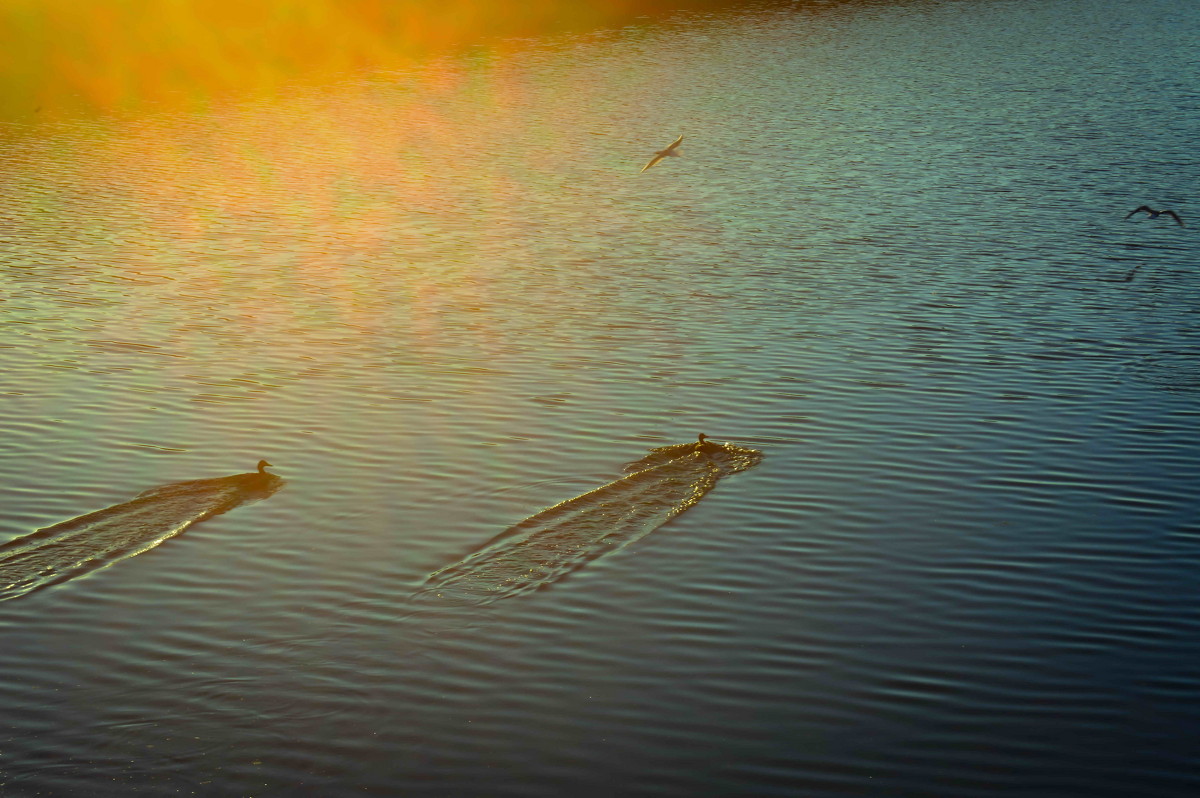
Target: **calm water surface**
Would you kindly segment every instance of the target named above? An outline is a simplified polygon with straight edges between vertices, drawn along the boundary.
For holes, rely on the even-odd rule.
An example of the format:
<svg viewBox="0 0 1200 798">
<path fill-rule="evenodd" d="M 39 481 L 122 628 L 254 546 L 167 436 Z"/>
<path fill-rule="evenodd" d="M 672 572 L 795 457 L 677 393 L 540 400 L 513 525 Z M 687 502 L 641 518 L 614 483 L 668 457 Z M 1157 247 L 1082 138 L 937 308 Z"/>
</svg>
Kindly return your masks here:
<svg viewBox="0 0 1200 798">
<path fill-rule="evenodd" d="M 178 481 L 229 476 L 268 458 L 287 483 L 274 494 L 187 527 L 194 504 L 152 515 L 162 543 L 133 557 L 126 546 L 83 574 L 0 603 L 0 793 L 5 796 L 254 795 L 641 795 L 1184 796 L 1200 794 L 1200 500 L 1200 205 L 1196 205 L 1200 6 L 1163 0 L 1001 0 L 783 7 L 645 21 L 633 28 L 530 42 L 501 59 L 480 52 L 262 101 L 218 102 L 203 112 L 7 126 L 2 141 L 0 403 L 1 544 Z M 480 605 L 414 601 L 432 574 L 462 561 L 523 518 L 622 477 L 623 464 L 702 432 L 763 453 L 761 465 L 722 480 L 688 512 L 537 589 Z M 1123 216 L 1140 203 L 1176 209 L 1190 226 Z M 680 132 L 685 156 L 637 171 Z"/>
</svg>

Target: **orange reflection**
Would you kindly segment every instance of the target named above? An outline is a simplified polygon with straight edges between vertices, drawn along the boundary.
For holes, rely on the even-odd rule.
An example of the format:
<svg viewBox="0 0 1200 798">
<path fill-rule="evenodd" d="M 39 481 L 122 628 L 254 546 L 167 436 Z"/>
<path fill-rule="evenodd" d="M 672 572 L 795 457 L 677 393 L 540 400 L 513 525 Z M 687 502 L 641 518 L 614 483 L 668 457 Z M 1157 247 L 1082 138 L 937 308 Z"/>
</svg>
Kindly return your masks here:
<svg viewBox="0 0 1200 798">
<path fill-rule="evenodd" d="M 19 119 L 38 111 L 50 115 L 68 111 L 111 111 L 155 103 L 199 102 L 223 92 L 271 91 L 298 75 L 328 74 L 394 67 L 431 53 L 488 37 L 535 35 L 561 29 L 610 23 L 669 4 L 664 0 L 497 0 L 152 0 L 0 0 L 0 117 Z"/>
<path fill-rule="evenodd" d="M 454 0 L 417 14 L 415 3 L 346 0 L 130 1 L 71 5 L 63 0 L 0 0 L 9 23 L 19 11 L 75 38 L 46 50 L 62 62 L 33 84 L 40 93 L 84 90 L 91 109 L 123 108 L 184 87 L 204 105 L 119 115 L 57 140 L 54 158 L 33 157 L 28 166 L 53 176 L 29 183 L 53 190 L 14 194 L 11 203 L 38 223 L 27 234 L 32 248 L 136 279 L 157 280 L 175 295 L 180 318 L 154 322 L 201 347 L 203 324 L 252 339 L 266 326 L 299 350 L 325 351 L 357 337 L 404 329 L 413 348 L 467 340 L 497 355 L 514 345 L 511 320 L 477 311 L 512 299 L 512 267 L 534 268 L 565 245 L 547 239 L 543 210 L 559 203 L 565 186 L 589 186 L 603 167 L 577 145 L 589 125 L 589 92 L 601 103 L 610 87 L 586 81 L 529 79 L 531 72 L 503 56 L 503 42 L 467 57 L 414 62 L 414 54 L 439 42 L 460 41 L 487 26 L 486 6 Z M 336 69 L 356 63 L 404 67 L 368 78 L 299 86 L 294 69 L 307 51 L 316 69 Z M 215 96 L 230 80 L 247 75 L 261 88 L 290 83 L 277 97 Z M 219 12 L 226 15 L 220 37 L 207 28 Z M 158 9 L 152 18 L 134 19 L 133 8 Z M 263 41 L 260 33 L 267 28 L 291 33 Z M 95 69 L 84 68 L 86 52 L 102 59 Z M 535 2 L 525 19 L 551 8 Z M 120 44 L 101 56 L 100 41 Z M 135 321 L 123 316 L 113 324 L 129 327 Z"/>
</svg>

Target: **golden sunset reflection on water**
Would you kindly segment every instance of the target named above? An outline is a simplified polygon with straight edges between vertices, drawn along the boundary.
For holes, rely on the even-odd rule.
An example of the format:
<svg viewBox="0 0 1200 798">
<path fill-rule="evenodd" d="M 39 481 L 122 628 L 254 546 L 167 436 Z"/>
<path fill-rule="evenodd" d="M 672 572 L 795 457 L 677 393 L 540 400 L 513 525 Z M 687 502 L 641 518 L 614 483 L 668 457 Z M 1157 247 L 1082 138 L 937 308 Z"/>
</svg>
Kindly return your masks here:
<svg viewBox="0 0 1200 798">
<path fill-rule="evenodd" d="M 156 3 L 137 0 L 3 0 L 0 4 L 0 118 L 23 119 L 34 113 L 113 112 L 155 105 L 198 105 L 230 93 L 272 93 L 298 78 L 314 79 L 360 71 L 403 67 L 420 58 L 482 41 L 490 48 L 504 48 L 498 37 L 526 37 L 619 22 L 671 5 L 663 0 L 617 0 L 564 3 L 547 1 L 486 3 L 479 0 L 284 0 L 165 0 Z"/>
<path fill-rule="evenodd" d="M 256 324 L 309 327 L 316 314 L 363 329 L 390 324 L 398 305 L 408 307 L 412 333 L 419 337 L 438 327 L 438 311 L 446 305 L 483 307 L 492 301 L 488 282 L 502 250 L 505 262 L 520 257 L 526 236 L 545 237 L 548 225 L 541 209 L 559 202 L 564 191 L 604 191 L 597 174 L 624 166 L 579 139 L 588 89 L 530 83 L 526 73 L 489 54 L 469 59 L 444 59 L 362 80 L 344 79 L 325 88 L 295 88 L 276 97 L 238 98 L 212 102 L 205 114 L 182 111 L 118 116 L 93 124 L 85 138 L 65 136 L 60 143 L 61 162 L 32 161 L 37 171 L 10 173 L 14 204 L 40 221 L 28 234 L 50 249 L 72 246 L 81 260 L 111 264 L 132 278 L 173 281 L 186 296 L 220 296 L 221 316 L 236 319 L 242 306 L 252 307 Z M 362 264 L 394 270 L 397 279 L 387 296 L 371 291 Z M 81 231 L 74 221 L 83 212 L 104 223 Z M 583 135 L 598 140 L 609 134 L 601 128 Z"/>
<path fill-rule="evenodd" d="M 5 796 L 261 795 L 558 796 L 602 788 L 615 795 L 924 795 L 995 798 L 1020 789 L 1101 798 L 1199 795 L 1195 752 L 1197 515 L 1200 279 L 1191 108 L 1200 9 L 1172 0 L 955 0 L 772 0 L 654 16 L 517 40 L 444 2 L 382 30 L 369 9 L 418 9 L 409 2 L 113 3 L 0 1 L 5 34 L 25 24 L 24 49 L 0 48 L 0 413 L 0 600 L 0 692 L 0 792 Z M 726 480 L 699 432 L 762 457 Z M 263 458 L 284 483 L 267 496 L 232 492 Z M 1124 216 L 1140 204 L 1176 209 L 1187 224 Z M 681 157 L 642 167 L 681 134 Z"/>
</svg>

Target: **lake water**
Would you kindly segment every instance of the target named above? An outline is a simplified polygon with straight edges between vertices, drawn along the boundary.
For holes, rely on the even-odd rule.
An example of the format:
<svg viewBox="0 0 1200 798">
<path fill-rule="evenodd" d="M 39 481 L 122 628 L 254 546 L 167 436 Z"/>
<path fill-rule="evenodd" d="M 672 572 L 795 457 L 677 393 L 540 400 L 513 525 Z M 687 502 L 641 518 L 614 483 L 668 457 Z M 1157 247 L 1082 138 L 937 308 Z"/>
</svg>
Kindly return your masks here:
<svg viewBox="0 0 1200 798">
<path fill-rule="evenodd" d="M 759 7 L 640 20 L 636 25 L 476 50 L 399 70 L 191 110 L 6 125 L 1 147 L 0 544 L 64 522 L 77 546 L 92 514 L 169 483 L 230 476 L 267 458 L 286 484 L 251 501 L 159 491 L 116 540 L 108 514 L 96 560 L 59 556 L 0 607 L 0 793 L 6 797 L 171 795 L 1186 796 L 1200 794 L 1200 207 L 1197 203 L 1200 5 L 1163 0 L 919 1 Z M 692 442 L 698 431 L 763 455 L 742 473 L 686 472 L 695 500 L 608 487 L 627 505 L 572 503 L 591 538 L 578 558 L 539 539 L 536 584 L 478 601 L 428 602 L 429 588 L 532 528 L 521 520 L 616 480 L 651 448 Z M 639 174 L 648 157 L 683 132 L 682 154 Z M 1125 214 L 1142 204 L 1177 210 L 1187 225 Z"/>
</svg>

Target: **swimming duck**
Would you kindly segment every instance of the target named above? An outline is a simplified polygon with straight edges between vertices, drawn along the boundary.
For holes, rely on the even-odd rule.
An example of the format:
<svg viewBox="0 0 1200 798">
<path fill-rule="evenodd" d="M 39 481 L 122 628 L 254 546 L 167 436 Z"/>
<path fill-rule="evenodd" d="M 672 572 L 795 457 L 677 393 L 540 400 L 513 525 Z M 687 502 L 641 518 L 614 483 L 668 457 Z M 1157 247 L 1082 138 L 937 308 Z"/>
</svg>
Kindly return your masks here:
<svg viewBox="0 0 1200 798">
<path fill-rule="evenodd" d="M 708 453 L 721 450 L 723 447 L 720 445 L 708 440 L 706 434 L 700 433 L 696 444 L 694 444 L 694 451 L 707 454 Z"/>
<path fill-rule="evenodd" d="M 675 150 L 683 140 L 683 135 L 680 135 L 674 142 L 662 150 L 656 152 L 653 158 L 642 168 L 641 173 L 652 167 L 665 157 L 678 156 L 681 154 Z"/>
<path fill-rule="evenodd" d="M 1172 210 L 1164 210 L 1160 211 L 1153 209 L 1146 205 L 1142 205 L 1129 213 L 1125 218 L 1127 220 L 1138 212 L 1144 212 L 1148 213 L 1150 219 L 1155 219 L 1161 216 L 1171 216 L 1181 227 L 1185 226 L 1176 212 Z"/>
</svg>

